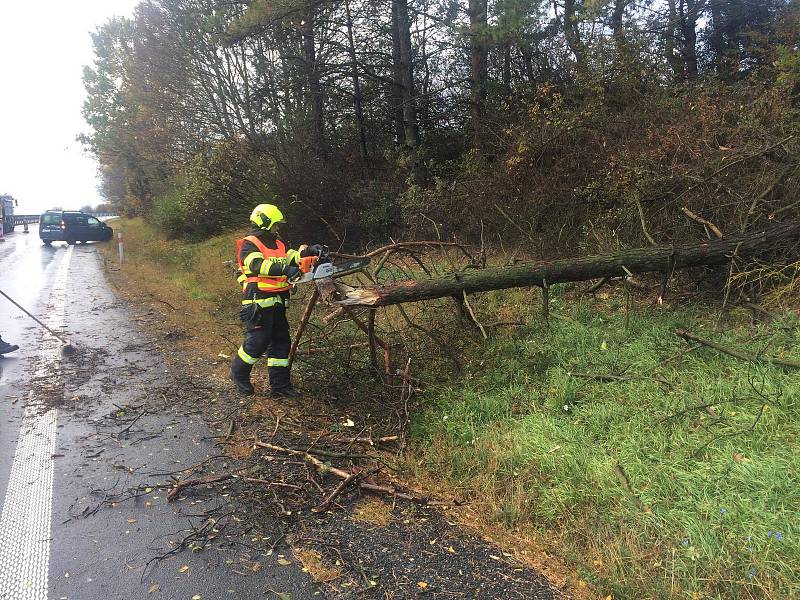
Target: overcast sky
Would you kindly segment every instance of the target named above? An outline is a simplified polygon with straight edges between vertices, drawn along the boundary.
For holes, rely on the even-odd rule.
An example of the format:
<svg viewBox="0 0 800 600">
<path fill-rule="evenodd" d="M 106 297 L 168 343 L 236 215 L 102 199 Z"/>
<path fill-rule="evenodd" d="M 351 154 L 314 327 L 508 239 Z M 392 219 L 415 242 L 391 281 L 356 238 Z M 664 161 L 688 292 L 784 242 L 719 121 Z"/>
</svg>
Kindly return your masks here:
<svg viewBox="0 0 800 600">
<path fill-rule="evenodd" d="M 90 34 L 113 15 L 131 16 L 138 0 L 44 0 L 34 3 L 11 0 L 0 0 L 0 194 L 9 193 L 19 200 L 18 214 L 35 214 L 56 205 L 76 209 L 87 204 L 95 205 L 100 202 L 96 163 L 74 138 L 87 129 L 81 115 L 83 99 L 82 68 L 93 60 Z"/>
</svg>

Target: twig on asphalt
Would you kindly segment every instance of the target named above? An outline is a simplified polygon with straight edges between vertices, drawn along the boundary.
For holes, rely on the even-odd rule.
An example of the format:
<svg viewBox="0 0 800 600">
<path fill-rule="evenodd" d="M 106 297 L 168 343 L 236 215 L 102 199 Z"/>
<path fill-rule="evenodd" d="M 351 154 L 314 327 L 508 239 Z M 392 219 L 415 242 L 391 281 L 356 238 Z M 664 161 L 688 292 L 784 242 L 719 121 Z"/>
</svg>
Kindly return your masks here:
<svg viewBox="0 0 800 600">
<path fill-rule="evenodd" d="M 364 482 L 359 482 L 358 487 L 363 490 L 378 494 L 383 494 L 425 505 L 432 506 L 452 506 L 461 504 L 457 501 L 450 501 L 452 502 L 433 500 L 425 497 L 402 492 L 391 486 L 385 486 Z M 256 440 L 254 444 L 257 447 L 263 448 L 295 456 L 299 456 L 316 467 L 321 473 L 330 473 L 341 479 L 347 479 L 352 473 L 326 464 L 307 452 L 286 448 Z"/>
</svg>

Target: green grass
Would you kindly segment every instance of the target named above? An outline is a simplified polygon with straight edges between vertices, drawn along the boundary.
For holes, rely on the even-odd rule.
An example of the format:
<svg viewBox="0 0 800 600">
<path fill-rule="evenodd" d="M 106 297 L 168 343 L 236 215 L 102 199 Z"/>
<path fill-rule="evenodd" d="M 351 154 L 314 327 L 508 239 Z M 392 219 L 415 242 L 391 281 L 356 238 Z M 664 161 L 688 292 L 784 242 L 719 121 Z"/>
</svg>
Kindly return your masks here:
<svg viewBox="0 0 800 600">
<path fill-rule="evenodd" d="M 120 219 L 114 223 L 115 229 L 123 230 L 124 236 L 126 261 L 123 269 L 150 288 L 158 288 L 161 293 L 165 285 L 170 286 L 170 292 L 165 295 L 180 301 L 194 301 L 201 300 L 223 306 L 235 306 L 238 302 L 238 286 L 233 275 L 233 266 L 225 266 L 224 261 L 235 260 L 236 232 L 211 238 L 204 241 L 190 242 L 166 239 L 164 234 L 141 219 Z M 105 250 L 107 257 L 116 263 L 118 259 L 116 246 L 109 245 Z"/>
<path fill-rule="evenodd" d="M 796 322 L 792 319 L 752 328 L 732 326 L 725 335 L 711 330 L 706 310 L 639 309 L 628 320 L 605 305 L 556 298 L 549 328 L 536 319 L 513 335 L 490 339 L 474 354 L 462 381 L 428 391 L 412 430 L 426 471 L 437 474 L 484 510 L 488 521 L 552 539 L 554 548 L 602 591 L 621 597 L 785 598 L 798 596 L 800 587 L 800 443 L 800 371 L 740 361 L 704 347 L 681 356 L 688 345 L 671 332 L 681 326 L 724 344 L 798 359 Z M 511 292 L 484 296 L 484 309 L 490 311 L 504 303 L 530 305 L 530 293 Z M 574 373 L 610 374 L 634 377 L 625 381 L 604 382 L 578 377 Z"/>
</svg>

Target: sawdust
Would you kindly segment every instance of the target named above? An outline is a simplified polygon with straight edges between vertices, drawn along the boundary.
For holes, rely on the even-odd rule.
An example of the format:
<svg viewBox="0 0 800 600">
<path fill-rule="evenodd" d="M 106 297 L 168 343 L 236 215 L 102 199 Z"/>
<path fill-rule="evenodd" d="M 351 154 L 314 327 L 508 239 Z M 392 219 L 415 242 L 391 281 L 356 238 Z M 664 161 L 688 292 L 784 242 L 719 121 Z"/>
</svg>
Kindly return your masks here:
<svg viewBox="0 0 800 600">
<path fill-rule="evenodd" d="M 246 439 L 240 436 L 233 437 L 225 443 L 225 453 L 239 460 L 244 460 L 249 458 L 253 452 L 254 448 L 252 440 Z"/>
</svg>

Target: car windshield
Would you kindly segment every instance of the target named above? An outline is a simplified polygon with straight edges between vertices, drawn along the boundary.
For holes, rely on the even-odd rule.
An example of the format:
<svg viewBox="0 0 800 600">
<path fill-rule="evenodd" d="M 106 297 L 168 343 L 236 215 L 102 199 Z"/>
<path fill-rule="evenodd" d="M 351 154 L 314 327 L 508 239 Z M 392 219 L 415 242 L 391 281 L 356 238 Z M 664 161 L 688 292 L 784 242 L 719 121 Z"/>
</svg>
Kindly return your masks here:
<svg viewBox="0 0 800 600">
<path fill-rule="evenodd" d="M 45 225 L 60 225 L 61 215 L 58 213 L 45 213 L 42 217 L 41 222 Z"/>
</svg>

